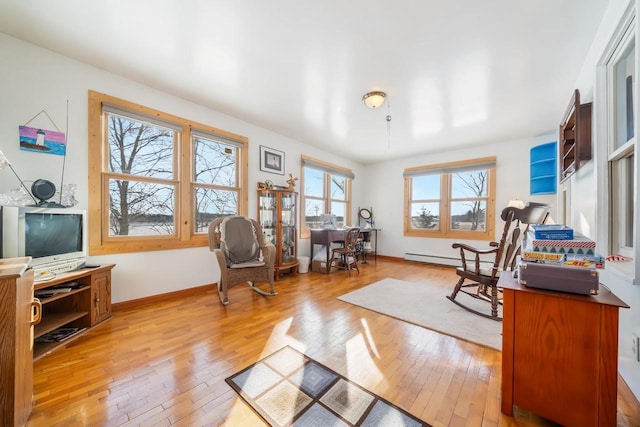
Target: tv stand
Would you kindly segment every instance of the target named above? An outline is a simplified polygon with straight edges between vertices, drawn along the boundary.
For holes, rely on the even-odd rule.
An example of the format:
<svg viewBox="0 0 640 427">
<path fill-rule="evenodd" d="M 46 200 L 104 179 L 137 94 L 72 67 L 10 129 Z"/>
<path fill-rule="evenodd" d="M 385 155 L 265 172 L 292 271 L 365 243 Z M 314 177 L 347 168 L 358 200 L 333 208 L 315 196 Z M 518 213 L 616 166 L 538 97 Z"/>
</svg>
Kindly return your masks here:
<svg viewBox="0 0 640 427">
<path fill-rule="evenodd" d="M 54 278 L 44 281 L 35 281 L 34 286 L 35 296 L 42 295 L 39 299 L 42 306 L 41 320 L 34 328 L 34 346 L 33 359 L 36 360 L 67 344 L 88 330 L 111 316 L 111 271 L 115 265 L 111 263 L 92 268 L 83 268 L 78 270 L 57 274 Z M 38 342 L 38 339 L 51 332 L 61 330 L 61 328 L 77 328 L 78 332 L 72 336 L 60 341 L 48 342 Z"/>
</svg>

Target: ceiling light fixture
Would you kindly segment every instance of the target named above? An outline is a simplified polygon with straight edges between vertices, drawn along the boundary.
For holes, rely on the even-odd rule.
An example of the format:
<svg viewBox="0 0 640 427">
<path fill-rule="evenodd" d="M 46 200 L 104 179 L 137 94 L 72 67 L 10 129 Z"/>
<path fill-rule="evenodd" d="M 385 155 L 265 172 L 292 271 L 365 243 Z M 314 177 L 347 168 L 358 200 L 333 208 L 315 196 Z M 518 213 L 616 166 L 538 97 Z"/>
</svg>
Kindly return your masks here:
<svg viewBox="0 0 640 427">
<path fill-rule="evenodd" d="M 375 109 L 379 108 L 385 102 L 386 93 L 379 91 L 373 91 L 366 94 L 362 97 L 362 100 L 366 106 L 370 108 Z"/>
</svg>

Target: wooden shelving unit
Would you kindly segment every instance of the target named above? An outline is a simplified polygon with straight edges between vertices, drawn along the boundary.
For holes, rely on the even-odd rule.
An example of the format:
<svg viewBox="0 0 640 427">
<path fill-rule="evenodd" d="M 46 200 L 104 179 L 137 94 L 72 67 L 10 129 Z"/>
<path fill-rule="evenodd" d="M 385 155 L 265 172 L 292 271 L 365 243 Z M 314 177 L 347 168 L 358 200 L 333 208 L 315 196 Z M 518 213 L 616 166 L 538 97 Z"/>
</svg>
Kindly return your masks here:
<svg viewBox="0 0 640 427">
<path fill-rule="evenodd" d="M 579 90 L 576 89 L 564 114 L 559 127 L 559 142 L 560 176 L 561 182 L 568 178 L 580 168 L 582 164 L 590 160 L 592 155 L 591 151 L 591 129 L 592 103 L 581 104 Z"/>
<path fill-rule="evenodd" d="M 39 298 L 42 305 L 42 319 L 34 328 L 34 339 L 61 328 L 86 328 L 81 332 L 60 342 L 34 342 L 33 359 L 37 360 L 58 348 L 68 344 L 94 326 L 111 316 L 111 269 L 115 266 L 111 264 L 93 268 L 87 268 L 57 275 L 54 279 L 35 283 L 33 291 L 40 291 L 67 284 L 74 283 L 81 287 L 47 297 Z"/>
<path fill-rule="evenodd" d="M 297 193 L 290 190 L 258 189 L 258 221 L 262 228 L 265 240 L 272 243 L 276 248 L 275 275 L 275 280 L 279 279 L 280 275 L 284 272 L 296 273 L 298 264 L 297 255 L 297 229 L 296 225 L 297 215 Z"/>
</svg>

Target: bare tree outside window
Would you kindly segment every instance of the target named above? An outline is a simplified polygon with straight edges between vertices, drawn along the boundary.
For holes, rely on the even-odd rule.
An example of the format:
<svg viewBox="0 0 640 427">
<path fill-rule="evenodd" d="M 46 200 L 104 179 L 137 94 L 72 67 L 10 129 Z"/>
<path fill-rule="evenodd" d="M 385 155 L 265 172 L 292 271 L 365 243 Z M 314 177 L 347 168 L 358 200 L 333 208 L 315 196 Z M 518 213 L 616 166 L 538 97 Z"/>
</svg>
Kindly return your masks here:
<svg viewBox="0 0 640 427">
<path fill-rule="evenodd" d="M 173 173 L 174 131 L 169 129 L 133 120 L 113 114 L 108 114 L 109 177 L 110 213 L 109 229 L 111 236 L 150 235 L 158 234 L 165 235 L 174 233 L 175 187 L 172 182 Z"/>
<path fill-rule="evenodd" d="M 486 169 L 466 172 L 454 173 L 452 179 L 452 189 L 451 220 L 452 228 L 465 229 L 473 231 L 481 230 L 484 231 L 485 227 L 487 183 L 488 173 Z"/>
<path fill-rule="evenodd" d="M 238 147 L 228 142 L 215 140 L 213 136 L 209 138 L 194 136 L 193 141 L 194 162 L 195 224 L 194 232 L 206 232 L 210 222 L 218 217 L 238 214 L 238 182 L 237 171 Z"/>
<path fill-rule="evenodd" d="M 405 212 L 404 235 L 437 238 L 478 239 L 494 239 L 495 205 L 492 198 L 495 193 L 495 159 L 490 157 L 458 162 L 430 165 L 405 169 Z"/>
</svg>

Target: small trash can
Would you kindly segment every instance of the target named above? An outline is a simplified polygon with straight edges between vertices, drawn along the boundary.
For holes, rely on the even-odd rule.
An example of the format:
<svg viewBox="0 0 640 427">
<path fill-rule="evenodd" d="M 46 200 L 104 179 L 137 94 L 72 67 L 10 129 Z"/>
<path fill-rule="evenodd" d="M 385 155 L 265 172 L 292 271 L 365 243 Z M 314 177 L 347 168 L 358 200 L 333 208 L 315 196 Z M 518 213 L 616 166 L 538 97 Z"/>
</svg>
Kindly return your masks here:
<svg viewBox="0 0 640 427">
<path fill-rule="evenodd" d="M 307 256 L 300 256 L 298 259 L 298 273 L 308 273 L 309 269 L 309 262 L 310 258 Z"/>
</svg>

